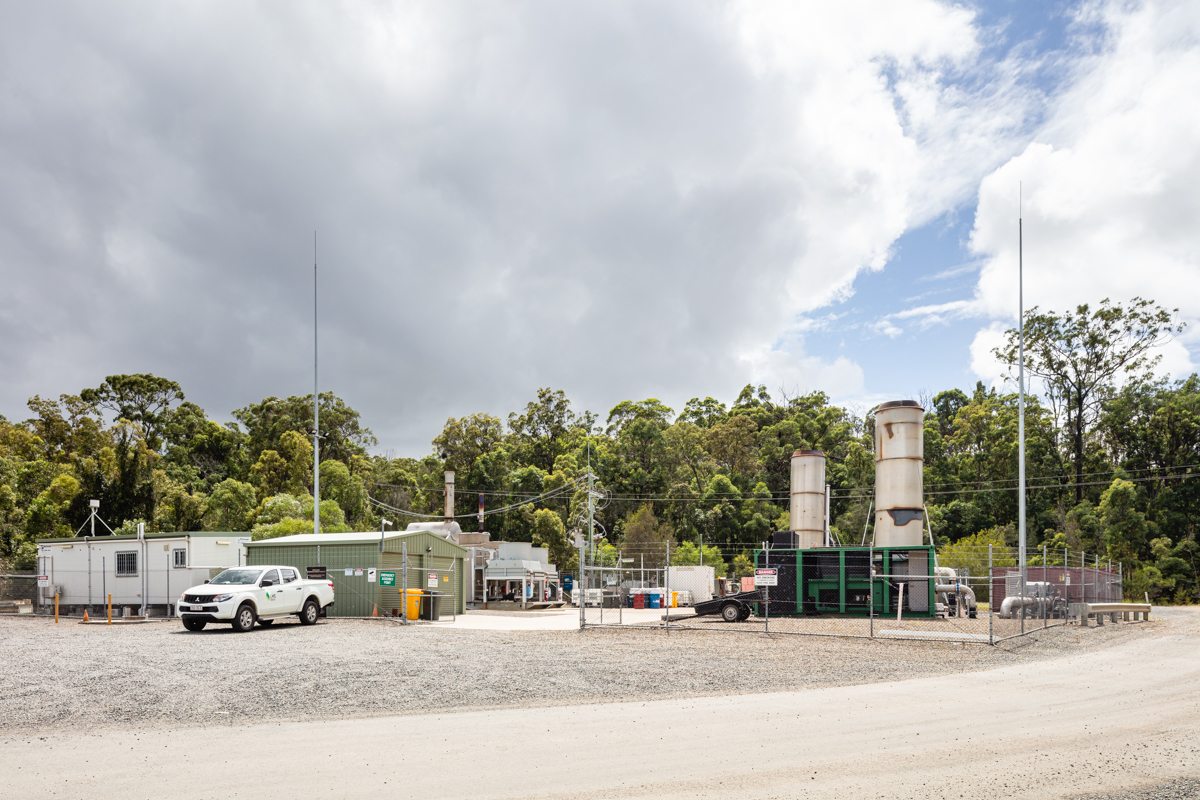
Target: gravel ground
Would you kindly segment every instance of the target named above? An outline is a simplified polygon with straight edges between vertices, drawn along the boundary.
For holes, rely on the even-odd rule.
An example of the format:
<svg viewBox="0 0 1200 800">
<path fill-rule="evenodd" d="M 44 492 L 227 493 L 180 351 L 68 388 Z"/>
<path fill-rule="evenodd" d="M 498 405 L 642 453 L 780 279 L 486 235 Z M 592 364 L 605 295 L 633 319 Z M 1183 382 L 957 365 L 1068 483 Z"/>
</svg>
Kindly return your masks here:
<svg viewBox="0 0 1200 800">
<path fill-rule="evenodd" d="M 1067 800 L 1200 800 L 1200 779 L 1185 778 L 1112 793 L 1093 793 L 1072 795 Z"/>
<path fill-rule="evenodd" d="M 1052 629 L 998 646 L 786 636 L 771 637 L 700 631 L 671 633 L 630 628 L 521 632 L 438 629 L 368 620 L 331 620 L 310 628 L 285 622 L 237 635 L 225 626 L 191 634 L 174 622 L 109 627 L 24 618 L 0 618 L 0 732 L 28 733 L 70 726 L 74 730 L 222 725 L 268 721 L 389 715 L 487 707 L 523 707 L 763 692 L 886 681 L 983 670 L 1027 660 L 1053 658 L 1166 632 L 1200 632 L 1200 614 L 1164 608 L 1150 623 Z"/>
</svg>

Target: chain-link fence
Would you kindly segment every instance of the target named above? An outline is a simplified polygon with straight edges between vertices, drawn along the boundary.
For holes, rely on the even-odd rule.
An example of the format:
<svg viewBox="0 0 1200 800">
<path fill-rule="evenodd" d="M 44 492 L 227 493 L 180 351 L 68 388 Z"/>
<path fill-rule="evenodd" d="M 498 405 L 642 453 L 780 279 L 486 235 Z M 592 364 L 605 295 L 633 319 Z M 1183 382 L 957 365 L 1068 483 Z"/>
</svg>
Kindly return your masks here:
<svg viewBox="0 0 1200 800">
<path fill-rule="evenodd" d="M 1020 573 L 1015 547 L 948 548 L 940 553 L 931 547 L 846 547 L 799 550 L 764 545 L 755 549 L 709 548 L 710 567 L 671 564 L 680 549 L 661 545 L 652 568 L 642 568 L 642 554 L 619 552 L 597 558 L 581 551 L 583 567 L 574 601 L 581 605 L 580 626 L 631 625 L 714 631 L 992 643 L 1067 623 L 1071 602 L 1120 602 L 1122 567 L 1079 552 L 1038 548 L 1029 550 L 1025 574 Z"/>
</svg>

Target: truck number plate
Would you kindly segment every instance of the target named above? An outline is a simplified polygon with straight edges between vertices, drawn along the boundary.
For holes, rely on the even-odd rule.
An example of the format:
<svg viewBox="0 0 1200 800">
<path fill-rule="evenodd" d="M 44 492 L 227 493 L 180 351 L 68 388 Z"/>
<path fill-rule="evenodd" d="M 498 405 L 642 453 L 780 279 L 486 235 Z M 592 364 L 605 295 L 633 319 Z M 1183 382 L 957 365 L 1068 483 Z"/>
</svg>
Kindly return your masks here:
<svg viewBox="0 0 1200 800">
<path fill-rule="evenodd" d="M 189 610 L 194 611 L 201 611 L 203 607 L 202 606 L 192 605 L 193 606 L 189 606 Z"/>
</svg>

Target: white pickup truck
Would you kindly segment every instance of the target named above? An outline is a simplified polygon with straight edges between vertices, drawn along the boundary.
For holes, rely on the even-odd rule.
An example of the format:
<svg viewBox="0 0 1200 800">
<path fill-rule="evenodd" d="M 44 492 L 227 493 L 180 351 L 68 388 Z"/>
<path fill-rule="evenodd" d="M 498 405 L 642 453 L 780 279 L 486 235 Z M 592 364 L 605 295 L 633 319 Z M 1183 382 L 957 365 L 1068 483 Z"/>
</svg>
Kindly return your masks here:
<svg viewBox="0 0 1200 800">
<path fill-rule="evenodd" d="M 245 632 L 251 630 L 256 622 L 266 627 L 281 617 L 298 615 L 302 624 L 315 625 L 325 608 L 334 604 L 334 586 L 333 581 L 302 579 L 295 566 L 267 566 L 228 568 L 204 584 L 187 589 L 178 599 L 177 614 L 188 631 L 200 631 L 210 622 L 231 622 L 235 631 Z"/>
</svg>

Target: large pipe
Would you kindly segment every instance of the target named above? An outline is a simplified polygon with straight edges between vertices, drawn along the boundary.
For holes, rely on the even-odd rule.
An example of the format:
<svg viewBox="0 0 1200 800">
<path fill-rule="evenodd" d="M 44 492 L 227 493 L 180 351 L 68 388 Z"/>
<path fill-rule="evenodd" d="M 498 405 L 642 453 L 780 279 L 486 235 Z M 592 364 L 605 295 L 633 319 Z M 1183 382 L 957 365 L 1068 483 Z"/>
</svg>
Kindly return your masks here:
<svg viewBox="0 0 1200 800">
<path fill-rule="evenodd" d="M 812 450 L 799 450 L 792 453 L 790 465 L 790 530 L 797 535 L 800 548 L 822 547 L 825 543 L 825 512 L 826 500 L 825 474 L 826 458 L 823 452 Z"/>
<path fill-rule="evenodd" d="M 875 410 L 875 460 L 876 466 L 874 547 L 920 546 L 923 541 L 923 409 L 916 401 L 902 400 L 883 403 Z"/>
<path fill-rule="evenodd" d="M 936 580 L 944 582 L 935 582 L 935 593 L 946 595 L 956 595 L 959 601 L 959 605 L 970 611 L 976 610 L 976 598 L 972 589 L 960 581 L 957 574 L 951 567 L 937 567 L 935 571 Z"/>
<path fill-rule="evenodd" d="M 454 518 L 454 510 L 455 506 L 454 501 L 455 473 L 452 471 L 445 471 L 445 491 L 444 514 L 445 522 L 448 523 L 452 522 Z"/>
<path fill-rule="evenodd" d="M 1027 582 L 1026 587 L 1027 594 L 1023 596 L 1019 595 L 1007 596 L 1002 603 L 999 615 L 1003 618 L 1011 618 L 1021 609 L 1033 609 L 1035 615 L 1041 615 L 1044 609 L 1048 616 L 1052 612 L 1055 599 L 1055 588 L 1048 582 Z"/>
</svg>

